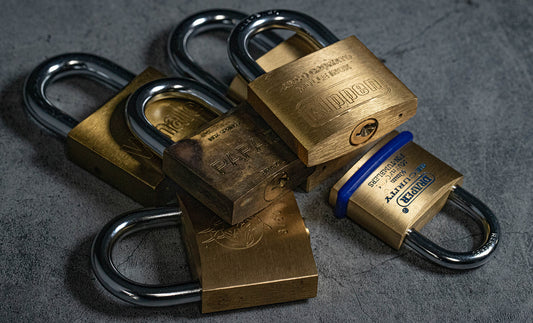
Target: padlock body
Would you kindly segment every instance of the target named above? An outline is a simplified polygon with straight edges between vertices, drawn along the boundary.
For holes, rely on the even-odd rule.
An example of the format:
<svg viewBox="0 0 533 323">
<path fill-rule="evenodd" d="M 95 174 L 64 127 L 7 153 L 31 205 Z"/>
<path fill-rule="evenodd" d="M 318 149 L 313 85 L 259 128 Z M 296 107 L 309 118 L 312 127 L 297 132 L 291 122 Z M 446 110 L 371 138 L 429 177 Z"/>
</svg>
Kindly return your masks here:
<svg viewBox="0 0 533 323">
<path fill-rule="evenodd" d="M 248 100 L 253 107 L 291 148 L 307 166 L 314 166 L 342 156 L 374 141 L 388 133 L 413 116 L 416 111 L 417 97 L 393 74 L 355 37 L 351 36 L 265 74 L 248 84 Z M 376 127 L 370 135 L 362 134 L 360 127 L 366 123 L 371 123 Z"/>
<path fill-rule="evenodd" d="M 214 120 L 201 130 L 187 139 L 181 140 L 165 150 L 163 160 L 163 170 L 167 176 L 183 187 L 186 191 L 204 204 L 229 224 L 236 224 L 262 210 L 280 196 L 300 184 L 312 170 L 306 167 L 253 110 L 246 106 L 241 106 L 233 111 Z"/>
<path fill-rule="evenodd" d="M 144 146 L 130 131 L 125 120 L 125 104 L 128 96 L 144 84 L 165 76 L 152 68 L 148 68 L 105 104 L 71 130 L 67 137 L 66 150 L 70 159 L 90 172 L 138 202 L 146 206 L 165 204 L 176 198 L 174 192 L 169 186 L 170 181 L 164 177 L 161 167 L 161 159 Z M 211 116 L 204 113 L 198 113 L 199 109 L 193 109 L 188 102 L 177 100 L 161 100 L 149 105 L 147 114 L 150 121 L 168 135 L 174 138 L 181 138 L 207 121 Z M 173 110 L 169 114 L 169 105 Z M 187 122 L 183 122 L 185 114 Z"/>
<path fill-rule="evenodd" d="M 401 245 L 409 229 L 419 230 L 441 210 L 454 186 L 462 184 L 463 176 L 455 170 L 416 144 L 411 141 L 395 152 L 367 177 L 349 198 L 347 210 L 347 216 L 397 250 Z M 373 147 L 335 184 L 330 193 L 330 204 L 336 206 L 339 190 L 363 165 L 387 143 L 399 133 L 394 131 L 386 136 Z"/>
<path fill-rule="evenodd" d="M 257 62 L 267 73 L 271 71 L 307 55 L 319 49 L 315 46 L 304 39 L 297 34 L 295 34 L 272 49 L 256 60 Z M 312 190 L 337 171 L 359 157 L 366 151 L 368 146 L 364 146 L 336 159 L 317 165 L 314 170 L 305 180 L 300 186 L 304 190 L 308 192 Z M 228 96 L 238 102 L 246 101 L 247 95 L 247 82 L 239 75 L 232 80 L 228 92 Z"/>
<path fill-rule="evenodd" d="M 183 214 L 182 231 L 189 258 L 193 277 L 199 278 L 202 289 L 202 312 L 204 313 L 256 306 L 311 298 L 316 296 L 318 275 L 310 244 L 309 234 L 301 217 L 293 192 L 288 192 L 259 213 L 236 225 L 230 225 L 223 221 L 201 203 L 188 194 L 179 192 L 179 199 Z"/>
</svg>

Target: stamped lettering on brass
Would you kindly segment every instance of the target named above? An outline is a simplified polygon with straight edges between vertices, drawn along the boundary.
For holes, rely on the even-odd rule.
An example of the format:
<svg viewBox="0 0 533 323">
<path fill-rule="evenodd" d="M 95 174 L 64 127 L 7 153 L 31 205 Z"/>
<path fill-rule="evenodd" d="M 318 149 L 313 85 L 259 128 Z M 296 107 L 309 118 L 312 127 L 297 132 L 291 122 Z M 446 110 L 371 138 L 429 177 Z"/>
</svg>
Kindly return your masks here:
<svg viewBox="0 0 533 323">
<path fill-rule="evenodd" d="M 285 216 L 281 210 L 272 210 L 267 215 L 261 214 L 251 217 L 236 225 L 231 225 L 218 218 L 214 219 L 212 224 L 206 229 L 199 232 L 200 235 L 207 235 L 206 239 L 202 241 L 202 245 L 206 247 L 211 243 L 215 243 L 225 248 L 236 250 L 248 249 L 258 244 L 262 239 L 267 230 L 273 231 L 279 235 L 284 235 L 288 233 Z M 267 222 L 262 218 L 268 218 Z"/>
<path fill-rule="evenodd" d="M 346 79 L 335 84 L 326 89 L 321 93 L 306 99 L 297 104 L 296 109 L 308 124 L 314 127 L 318 127 L 323 125 L 337 117 L 373 99 L 383 96 L 390 92 L 390 89 L 384 81 L 375 77 L 358 76 L 360 77 Z"/>
</svg>

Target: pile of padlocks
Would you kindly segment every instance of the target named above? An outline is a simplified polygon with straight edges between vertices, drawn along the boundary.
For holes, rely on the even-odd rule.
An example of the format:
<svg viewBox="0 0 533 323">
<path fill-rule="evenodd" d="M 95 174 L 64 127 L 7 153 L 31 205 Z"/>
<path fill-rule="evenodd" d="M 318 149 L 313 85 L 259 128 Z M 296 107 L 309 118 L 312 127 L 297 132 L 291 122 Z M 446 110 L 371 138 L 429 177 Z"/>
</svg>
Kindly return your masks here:
<svg viewBox="0 0 533 323">
<path fill-rule="evenodd" d="M 394 129 L 415 115 L 418 98 L 354 36 L 340 40 L 318 21 L 302 13 L 284 10 L 271 10 L 247 16 L 237 11 L 217 9 L 201 12 L 187 18 L 173 30 L 168 43 L 168 52 L 175 70 L 191 78 L 167 77 L 151 68 L 136 76 L 106 59 L 89 54 L 71 53 L 54 57 L 40 64 L 26 80 L 24 94 L 27 112 L 35 122 L 55 135 L 65 137 L 68 155 L 74 161 L 145 206 L 160 206 L 126 213 L 109 222 L 96 237 L 92 252 L 92 265 L 98 280 L 114 295 L 129 302 L 145 306 L 163 306 L 201 301 L 203 313 L 304 299 L 316 296 L 318 275 L 310 244 L 309 234 L 301 216 L 292 190 L 299 186 L 308 192 L 352 160 L 358 161 L 331 189 L 330 201 L 338 218 L 349 217 L 397 250 L 404 242 L 429 260 L 449 268 L 468 269 L 483 265 L 499 242 L 499 222 L 485 205 L 460 187 L 462 175 L 414 143 L 410 132 L 397 133 Z M 158 226 L 172 226 L 180 224 L 195 282 L 166 286 L 148 286 L 129 280 L 119 273 L 110 258 L 114 244 L 128 233 Z M 66 75 L 86 75 L 120 92 L 86 119 L 79 123 L 56 108 L 46 97 L 46 87 Z M 449 200 L 482 224 L 484 235 L 483 245 L 469 252 L 452 252 L 434 244 L 418 232 Z M 229 56 L 240 77 L 235 78 L 229 89 L 198 66 L 186 50 L 189 40 L 196 35 L 214 29 L 232 29 L 228 40 Z M 297 33 L 284 41 L 267 29 L 287 29 Z M 255 62 L 249 50 L 250 43 L 268 52 Z"/>
</svg>

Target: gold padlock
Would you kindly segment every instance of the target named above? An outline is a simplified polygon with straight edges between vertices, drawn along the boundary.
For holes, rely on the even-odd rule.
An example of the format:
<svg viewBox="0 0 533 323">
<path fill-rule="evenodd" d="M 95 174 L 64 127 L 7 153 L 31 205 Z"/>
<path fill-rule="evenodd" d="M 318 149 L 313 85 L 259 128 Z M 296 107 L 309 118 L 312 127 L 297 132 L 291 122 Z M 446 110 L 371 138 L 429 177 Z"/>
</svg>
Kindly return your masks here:
<svg viewBox="0 0 533 323">
<path fill-rule="evenodd" d="M 234 107 L 227 99 L 211 88 L 193 80 L 180 78 L 171 78 L 151 82 L 143 86 L 130 96 L 126 109 L 128 125 L 133 134 L 158 155 L 163 157 L 163 170 L 168 177 L 173 180 L 228 223 L 235 224 L 240 222 L 265 208 L 276 199 L 300 184 L 312 170 L 306 167 L 253 111 L 243 107 L 237 108 L 212 121 L 189 137 L 175 143 L 155 128 L 145 116 L 146 105 L 164 98 L 185 98 L 193 100 L 207 108 L 217 109 L 224 114 Z"/>
<path fill-rule="evenodd" d="M 499 227 L 497 219 L 485 205 L 460 187 L 464 176 L 413 142 L 411 133 L 393 131 L 371 148 L 331 189 L 329 201 L 335 208 L 335 215 L 340 218 L 347 216 L 397 250 L 404 242 L 429 259 L 443 266 L 458 269 L 466 269 L 479 266 L 486 262 L 489 256 L 496 248 L 499 238 Z M 417 232 L 439 212 L 449 199 L 458 205 L 470 216 L 481 221 L 485 234 L 485 239 L 482 246 L 468 253 L 454 253 L 437 246 Z"/>
<path fill-rule="evenodd" d="M 213 9 L 194 14 L 186 18 L 176 26 L 170 35 L 167 48 L 172 65 L 177 72 L 187 75 L 212 87 L 220 93 L 229 97 L 236 102 L 245 102 L 247 93 L 247 85 L 239 75 L 234 79 L 229 88 L 198 65 L 190 55 L 188 49 L 188 42 L 197 35 L 207 30 L 220 29 L 230 29 L 248 15 L 233 10 L 219 9 Z M 273 48 L 257 60 L 258 64 L 268 72 L 280 66 L 284 65 L 308 54 L 318 49 L 297 35 L 293 36 L 285 41 L 275 34 L 266 32 L 254 37 L 255 45 L 264 49 Z M 304 190 L 309 191 L 331 176 L 334 172 L 343 167 L 358 156 L 362 154 L 367 147 L 363 147 L 339 158 L 316 166 L 311 174 L 307 176 L 301 185 Z"/>
<path fill-rule="evenodd" d="M 166 179 L 161 169 L 161 160 L 134 137 L 129 130 L 124 117 L 124 108 L 126 99 L 135 89 L 148 82 L 165 76 L 152 68 L 147 69 L 136 77 L 129 71 L 103 58 L 94 55 L 78 53 L 72 53 L 57 56 L 47 60 L 34 69 L 27 79 L 24 88 L 24 96 L 26 104 L 26 111 L 35 122 L 46 130 L 60 137 L 66 138 L 66 151 L 70 159 L 93 174 L 110 184 L 143 205 L 158 205 L 165 204 L 176 197 L 169 185 L 170 181 Z M 56 108 L 46 97 L 46 88 L 56 80 L 67 75 L 77 75 L 90 77 L 116 90 L 120 90 L 115 96 L 83 121 L 79 122 Z M 213 113 L 185 100 L 164 100 L 150 106 L 146 114 L 157 127 L 176 140 L 185 136 L 205 122 L 217 116 Z M 167 113 L 170 105 L 172 112 Z"/>
<path fill-rule="evenodd" d="M 253 107 L 291 148 L 307 166 L 317 165 L 342 156 L 381 137 L 412 117 L 416 113 L 417 97 L 393 74 L 356 38 L 352 36 L 340 41 L 319 22 L 308 16 L 297 12 L 285 10 L 272 10 L 255 14 L 244 20 L 233 30 L 229 40 L 229 54 L 233 64 L 241 76 L 248 82 L 248 101 Z M 251 37 L 260 31 L 273 28 L 283 28 L 295 31 L 307 40 L 323 48 L 306 56 L 267 73 L 254 62 L 247 48 Z"/>
<path fill-rule="evenodd" d="M 92 256 L 92 266 L 96 276 L 103 286 L 114 295 L 128 302 L 143 306 L 166 306 L 201 301 L 203 313 L 219 311 L 300 300 L 315 297 L 317 293 L 318 275 L 310 244 L 309 233 L 303 222 L 293 193 L 289 192 L 261 212 L 242 223 L 232 226 L 225 223 L 199 202 L 186 193 L 179 192 L 181 210 L 174 207 L 136 211 L 125 214 L 108 223 L 100 232 L 93 243 Z M 182 222 L 183 239 L 187 250 L 192 276 L 197 282 L 175 285 L 157 286 L 140 284 L 127 279 L 118 272 L 111 259 L 114 243 L 127 233 L 160 226 L 175 225 Z"/>
</svg>

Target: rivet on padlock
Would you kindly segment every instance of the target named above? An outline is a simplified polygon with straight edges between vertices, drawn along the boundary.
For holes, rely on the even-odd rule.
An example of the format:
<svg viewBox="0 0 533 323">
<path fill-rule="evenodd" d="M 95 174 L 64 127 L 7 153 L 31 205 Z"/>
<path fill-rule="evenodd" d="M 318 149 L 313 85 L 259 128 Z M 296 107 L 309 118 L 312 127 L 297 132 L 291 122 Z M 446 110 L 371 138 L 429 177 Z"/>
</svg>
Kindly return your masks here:
<svg viewBox="0 0 533 323">
<path fill-rule="evenodd" d="M 161 168 L 161 160 L 134 137 L 129 130 L 124 117 L 124 108 L 126 97 L 141 85 L 149 81 L 164 77 L 165 76 L 150 67 L 137 76 L 109 60 L 93 55 L 81 53 L 71 53 L 50 58 L 34 69 L 25 82 L 24 97 L 28 114 L 35 122 L 49 132 L 66 139 L 66 151 L 70 159 L 93 174 L 112 185 L 130 197 L 144 205 L 156 205 L 166 204 L 176 196 L 169 186 L 170 181 L 165 178 Z M 91 78 L 118 91 L 114 97 L 84 120 L 79 122 L 54 106 L 46 96 L 46 88 L 59 78 L 78 75 Z M 179 136 L 181 132 L 187 133 L 188 128 L 195 128 L 217 115 L 207 115 L 191 103 L 174 101 L 172 105 L 173 115 L 165 115 L 161 125 L 168 135 Z M 174 125 L 176 119 L 182 120 L 186 114 L 189 123 L 180 125 L 179 130 Z M 162 101 L 160 106 L 151 106 L 152 111 L 167 109 Z"/>
<path fill-rule="evenodd" d="M 195 36 L 207 31 L 217 29 L 230 29 L 247 15 L 230 10 L 220 10 L 216 9 L 200 12 L 189 17 L 176 26 L 169 38 L 167 49 L 175 70 L 185 74 L 216 89 L 221 95 L 231 97 L 228 92 L 239 91 L 241 82 L 246 90 L 246 83 L 237 81 L 241 78 L 235 79 L 229 89 L 219 80 L 214 77 L 197 64 L 188 51 L 188 43 Z M 310 48 L 306 42 L 295 35 L 277 46 L 258 59 L 259 64 L 266 69 L 271 70 L 308 54 L 315 48 Z M 362 155 L 367 147 L 363 147 L 341 157 L 317 166 L 301 185 L 304 190 L 310 191 L 332 175 L 336 171 L 343 167 L 358 156 Z M 262 36 L 267 36 L 263 42 L 257 42 L 263 49 L 268 49 L 281 40 L 275 33 L 263 33 L 254 38 L 260 40 Z M 237 97 L 237 101 L 245 100 L 245 94 L 240 93 Z M 369 140 L 373 135 L 365 135 L 364 141 Z M 236 87 L 231 90 L 231 86 Z"/>
<path fill-rule="evenodd" d="M 417 97 L 402 83 L 353 35 L 341 41 L 319 22 L 305 14 L 286 10 L 271 10 L 252 15 L 239 23 L 232 32 L 229 39 L 229 55 L 234 66 L 242 77 L 248 82 L 248 101 L 253 107 L 281 137 L 306 165 L 313 166 L 344 155 L 383 136 L 397 127 L 416 113 Z M 290 29 L 322 49 L 317 51 L 265 74 L 264 70 L 253 60 L 248 49 L 248 44 L 255 34 L 273 28 Z M 369 139 L 361 142 L 352 136 L 355 128 L 364 121 L 370 119 L 375 119 L 375 126 L 370 129 Z"/>
<path fill-rule="evenodd" d="M 231 224 L 236 224 L 265 208 L 275 199 L 299 185 L 312 170 L 306 167 L 273 132 L 260 117 L 244 108 L 238 108 L 214 120 L 188 138 L 174 143 L 154 127 L 144 115 L 147 104 L 165 98 L 186 98 L 212 109 L 217 109 L 223 114 L 234 108 L 232 103 L 208 86 L 190 79 L 178 78 L 171 78 L 151 82 L 138 89 L 128 100 L 126 111 L 126 118 L 132 133 L 158 155 L 163 157 L 163 169 L 164 173 L 227 222 Z"/>
<path fill-rule="evenodd" d="M 400 133 L 393 131 L 374 146 L 335 184 L 330 193 L 330 203 L 335 206 L 335 215 L 340 218 L 347 216 L 394 248 L 399 249 L 404 242 L 424 257 L 442 266 L 455 269 L 469 269 L 483 265 L 495 250 L 500 238 L 500 229 L 497 219 L 488 207 L 460 186 L 463 176 L 440 160 L 412 142 L 413 135 L 409 132 Z M 448 200 L 456 205 L 465 213 L 480 222 L 484 235 L 483 244 L 474 250 L 467 252 L 453 252 L 440 247 L 417 232 L 438 213 Z"/>
<path fill-rule="evenodd" d="M 186 193 L 179 192 L 180 203 L 183 213 L 176 207 L 140 210 L 124 214 L 111 221 L 102 229 L 94 240 L 91 256 L 93 270 L 97 278 L 108 291 L 122 300 L 141 306 L 168 306 L 201 301 L 203 313 L 292 301 L 315 297 L 317 293 L 318 275 L 310 244 L 309 235 L 301 216 L 293 193 L 289 192 L 273 204 L 245 222 L 232 226 L 225 223 Z M 112 262 L 112 255 L 114 244 L 129 233 L 161 226 L 167 227 L 176 225 L 180 223 L 193 277 L 200 281 L 162 286 L 140 284 L 124 277 Z"/>
</svg>

